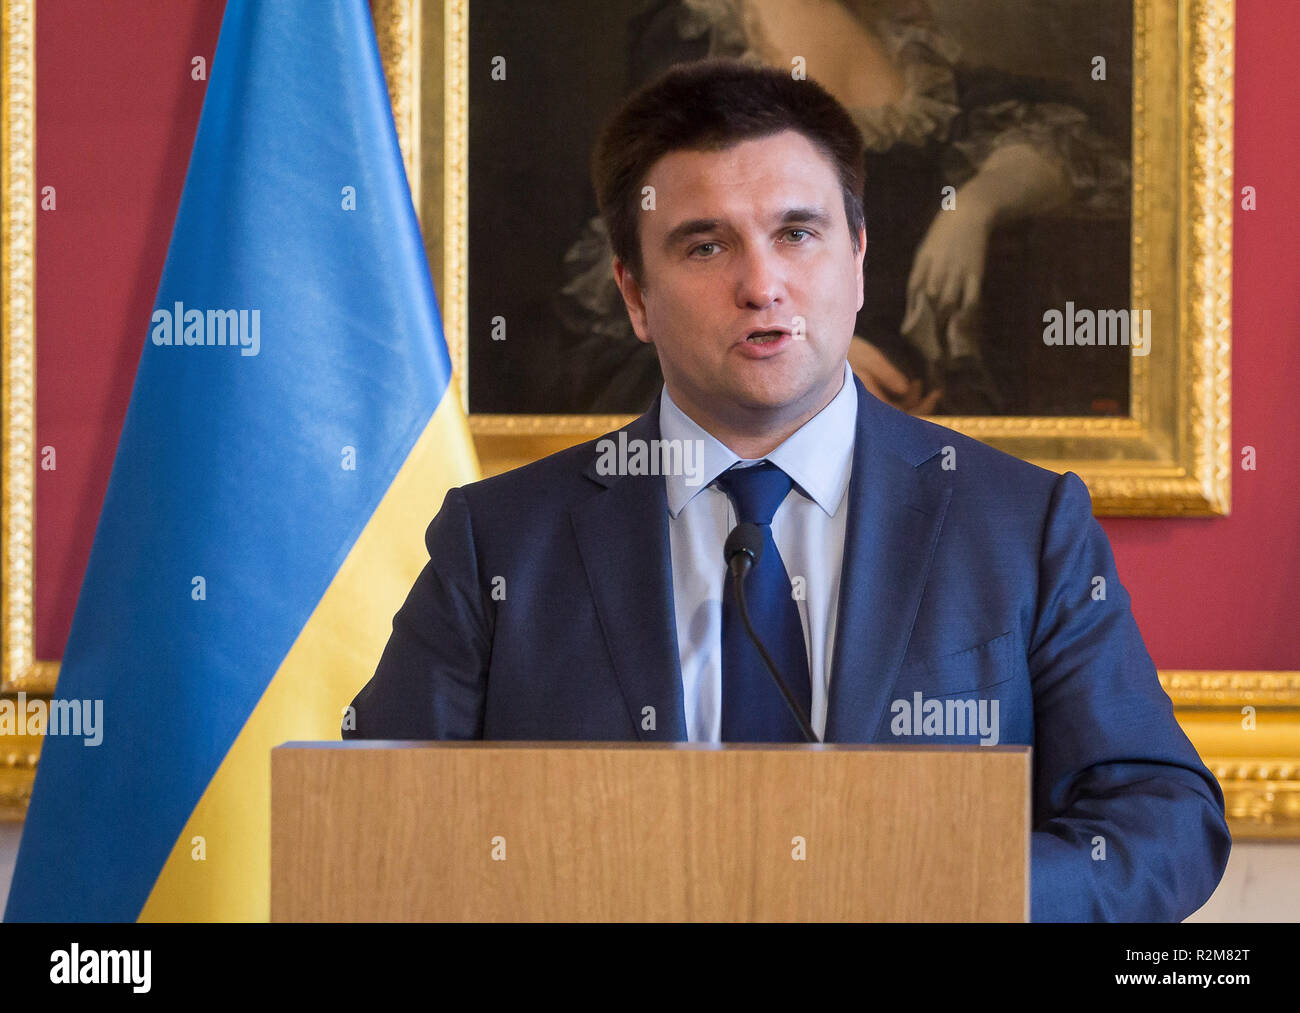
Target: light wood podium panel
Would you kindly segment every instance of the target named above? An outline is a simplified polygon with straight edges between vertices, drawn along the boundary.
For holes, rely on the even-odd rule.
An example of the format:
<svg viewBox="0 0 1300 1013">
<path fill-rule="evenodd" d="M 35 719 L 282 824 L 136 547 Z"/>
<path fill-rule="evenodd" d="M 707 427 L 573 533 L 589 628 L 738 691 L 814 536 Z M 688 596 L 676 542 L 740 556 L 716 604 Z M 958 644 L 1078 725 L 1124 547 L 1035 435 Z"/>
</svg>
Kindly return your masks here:
<svg viewBox="0 0 1300 1013">
<path fill-rule="evenodd" d="M 272 750 L 272 921 L 1023 921 L 1028 920 L 1031 758 L 1029 747 L 450 742 L 289 743 Z"/>
</svg>

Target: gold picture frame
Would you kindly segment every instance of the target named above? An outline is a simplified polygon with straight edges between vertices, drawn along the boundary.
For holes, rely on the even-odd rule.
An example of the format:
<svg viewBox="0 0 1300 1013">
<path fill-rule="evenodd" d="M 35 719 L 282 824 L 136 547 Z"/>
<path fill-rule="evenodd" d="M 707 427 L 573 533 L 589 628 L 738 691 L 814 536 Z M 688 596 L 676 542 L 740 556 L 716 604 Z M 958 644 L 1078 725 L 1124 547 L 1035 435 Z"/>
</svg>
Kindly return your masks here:
<svg viewBox="0 0 1300 1013">
<path fill-rule="evenodd" d="M 1159 282 L 1185 298 L 1190 339 L 1179 349 L 1178 364 L 1190 379 L 1191 414 L 1166 463 L 1044 458 L 1052 468 L 1072 467 L 1090 483 L 1099 512 L 1199 514 L 1227 511 L 1229 478 L 1228 383 L 1232 187 L 1231 172 L 1233 0 L 1138 0 L 1135 38 L 1177 69 L 1139 91 L 1140 121 L 1161 138 L 1181 130 L 1184 140 L 1178 196 L 1144 195 L 1149 215 L 1167 217 L 1184 207 L 1199 215 L 1179 238 L 1179 274 Z M 53 693 L 59 662 L 34 657 L 33 606 L 35 327 L 35 0 L 3 0 L 4 35 L 0 87 L 3 93 L 3 274 L 0 285 L 3 319 L 3 483 L 0 524 L 3 585 L 0 601 L 0 693 Z M 459 389 L 464 393 L 467 176 L 467 0 L 374 0 L 372 7 L 404 157 L 425 232 Z M 1168 671 L 1159 674 L 1181 724 L 1224 789 L 1231 829 L 1237 839 L 1300 838 L 1300 672 Z M 470 423 L 487 469 L 500 471 L 621 425 L 626 418 L 600 416 L 472 417 Z M 942 418 L 943 423 L 990 442 L 1019 439 L 1021 448 L 1085 445 L 1103 438 L 1146 439 L 1119 424 L 1130 420 L 1018 420 L 1023 432 L 1003 420 Z M 39 737 L 0 738 L 0 818 L 23 818 L 39 753 Z M 1159 115 L 1155 92 L 1172 84 L 1190 99 L 1173 115 Z M 1135 179 L 1149 179 L 1151 148 Z M 1156 396 L 1145 399 L 1147 419 L 1161 402 Z M 1148 272 L 1141 284 L 1158 283 Z"/>
</svg>

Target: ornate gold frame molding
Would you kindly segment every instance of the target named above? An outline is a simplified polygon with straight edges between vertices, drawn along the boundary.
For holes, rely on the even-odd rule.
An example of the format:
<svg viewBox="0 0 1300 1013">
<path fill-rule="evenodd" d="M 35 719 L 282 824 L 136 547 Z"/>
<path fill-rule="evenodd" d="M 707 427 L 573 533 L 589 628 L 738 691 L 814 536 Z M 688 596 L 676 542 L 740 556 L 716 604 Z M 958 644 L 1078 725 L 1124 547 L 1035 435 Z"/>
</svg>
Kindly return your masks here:
<svg viewBox="0 0 1300 1013">
<path fill-rule="evenodd" d="M 4 507 L 0 525 L 4 581 L 0 608 L 3 624 L 3 646 L 0 650 L 0 691 L 50 692 L 53 688 L 58 666 L 34 659 L 33 614 L 35 427 L 35 47 L 34 0 L 6 0 L 3 10 L 4 28 L 0 73 L 0 112 L 3 146 L 0 190 L 3 194 L 3 266 L 0 293 L 3 358 L 0 396 L 3 400 L 3 458 L 0 462 L 0 495 Z"/>
<path fill-rule="evenodd" d="M 1275 839 L 1300 840 L 1300 671 L 1204 671 L 1182 670 L 1161 673 L 1160 680 L 1173 701 L 1176 717 L 1224 792 L 1227 815 L 1234 838 L 1246 840 Z"/>
<path fill-rule="evenodd" d="M 0 52 L 0 130 L 4 131 L 0 167 L 2 269 L 0 273 L 0 340 L 2 344 L 3 454 L 0 463 L 0 555 L 3 559 L 3 587 L 0 599 L 0 691 L 50 692 L 53 688 L 58 664 L 34 660 L 32 617 L 34 489 L 35 289 L 35 62 L 34 0 L 6 0 L 3 9 L 3 48 Z M 34 736 L 0 736 L 0 818 L 20 816 L 29 797 L 40 743 Z"/>
<path fill-rule="evenodd" d="M 1180 0 L 1176 36 L 1186 55 L 1178 82 L 1192 98 L 1186 109 L 1188 146 L 1180 158 L 1179 203 L 1151 213 L 1175 213 L 1180 206 L 1203 224 L 1182 237 L 1180 291 L 1188 293 L 1193 340 L 1184 347 L 1182 365 L 1194 378 L 1194 400 L 1201 408 L 1189 418 L 1188 444 L 1195 459 L 1160 476 L 1135 477 L 1076 468 L 1090 484 L 1099 507 L 1121 500 L 1137 513 L 1153 503 L 1179 502 L 1189 514 L 1227 506 L 1228 465 L 1232 75 L 1233 0 Z M 3 510 L 2 691 L 47 694 L 54 690 L 58 663 L 33 656 L 33 601 L 35 318 L 35 48 L 33 0 L 3 0 L 3 276 L 0 282 L 3 316 Z M 467 0 L 374 0 L 372 7 L 399 135 L 439 289 L 454 366 L 464 378 L 467 185 Z M 1229 672 L 1171 671 L 1160 674 L 1180 722 L 1224 789 L 1230 823 L 1237 839 L 1300 839 L 1300 672 Z M 621 425 L 625 417 L 487 417 L 470 420 L 482 455 L 499 471 Z M 38 736 L 0 738 L 0 818 L 22 818 L 40 750 Z M 1082 427 L 1072 420 L 1036 420 L 1060 425 L 1046 439 L 1072 440 L 1120 430 L 1121 420 L 1097 419 Z M 943 418 L 942 422 L 993 442 L 1007 420 Z M 1151 15 L 1165 16 L 1148 0 L 1138 4 L 1140 33 L 1152 32 Z M 442 119 L 421 116 L 421 109 L 446 109 Z M 1150 159 L 1138 178 L 1152 186 Z M 1138 95 L 1138 113 L 1146 118 L 1145 96 Z"/>
</svg>

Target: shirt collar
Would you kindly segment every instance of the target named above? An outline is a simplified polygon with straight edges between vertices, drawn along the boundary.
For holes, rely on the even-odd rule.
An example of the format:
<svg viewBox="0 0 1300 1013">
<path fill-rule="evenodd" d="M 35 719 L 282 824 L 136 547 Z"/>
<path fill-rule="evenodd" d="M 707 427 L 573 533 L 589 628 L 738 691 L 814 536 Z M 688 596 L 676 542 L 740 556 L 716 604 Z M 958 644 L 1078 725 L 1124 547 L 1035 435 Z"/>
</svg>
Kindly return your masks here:
<svg viewBox="0 0 1300 1013">
<path fill-rule="evenodd" d="M 844 495 L 849 479 L 856 428 L 858 395 L 846 360 L 842 387 L 830 402 L 763 459 L 776 463 L 829 517 L 834 515 Z M 692 476 L 671 473 L 665 476 L 668 506 L 674 518 L 699 491 L 736 463 L 758 463 L 742 459 L 688 416 L 674 403 L 665 385 L 662 392 L 659 415 L 660 435 L 663 440 L 694 441 L 702 452 L 701 465 Z"/>
</svg>

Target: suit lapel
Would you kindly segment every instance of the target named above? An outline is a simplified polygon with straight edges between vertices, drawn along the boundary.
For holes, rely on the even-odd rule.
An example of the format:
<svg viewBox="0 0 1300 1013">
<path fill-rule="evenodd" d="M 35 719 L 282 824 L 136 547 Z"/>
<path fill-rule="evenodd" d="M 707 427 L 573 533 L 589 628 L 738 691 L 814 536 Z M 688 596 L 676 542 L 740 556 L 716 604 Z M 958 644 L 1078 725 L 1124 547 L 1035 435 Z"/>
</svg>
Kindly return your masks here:
<svg viewBox="0 0 1300 1013">
<path fill-rule="evenodd" d="M 858 392 L 858 416 L 849 489 L 849 504 L 825 734 L 826 742 L 870 742 L 879 726 L 909 641 L 952 489 L 924 478 L 917 466 L 940 450 L 937 441 L 927 437 L 917 423 L 869 394 L 855 376 Z"/>
<path fill-rule="evenodd" d="M 924 477 L 918 466 L 940 450 L 939 442 L 902 413 L 880 402 L 856 379 L 858 407 L 844 551 L 825 734 L 826 742 L 870 742 L 880 724 L 909 641 L 951 493 L 946 484 Z M 583 473 L 603 489 L 570 511 L 575 535 L 605 640 L 637 737 L 644 741 L 687 741 L 673 594 L 666 491 L 662 475 L 599 475 L 594 452 Z M 647 412 L 625 427 L 628 440 L 659 440 L 659 397 Z M 656 706 L 656 730 L 643 730 L 642 707 Z"/>
<path fill-rule="evenodd" d="M 666 489 L 663 475 L 599 475 L 596 470 L 596 453 L 583 474 L 606 488 L 571 510 L 571 517 L 583 565 L 592 589 L 597 615 L 629 713 L 640 740 L 651 741 L 687 741 L 687 737 L 673 597 Z M 647 413 L 626 426 L 627 440 L 658 440 L 659 397 Z M 655 706 L 655 730 L 643 730 L 643 707 Z"/>
</svg>

